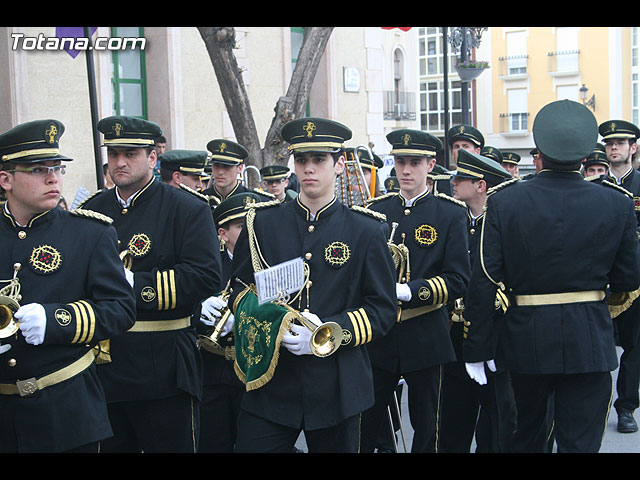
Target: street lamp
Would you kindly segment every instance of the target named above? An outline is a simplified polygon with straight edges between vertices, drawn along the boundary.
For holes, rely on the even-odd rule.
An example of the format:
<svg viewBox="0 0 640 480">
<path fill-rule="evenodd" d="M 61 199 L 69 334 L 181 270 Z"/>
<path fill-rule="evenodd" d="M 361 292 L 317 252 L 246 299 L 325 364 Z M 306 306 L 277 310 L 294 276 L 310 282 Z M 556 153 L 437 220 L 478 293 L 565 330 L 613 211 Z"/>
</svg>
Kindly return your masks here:
<svg viewBox="0 0 640 480">
<path fill-rule="evenodd" d="M 581 88 L 579 89 L 580 95 L 581 100 L 584 105 L 590 107 L 595 113 L 595 93 L 589 100 L 585 100 L 588 98 L 587 97 L 588 88 L 583 84 Z"/>
</svg>

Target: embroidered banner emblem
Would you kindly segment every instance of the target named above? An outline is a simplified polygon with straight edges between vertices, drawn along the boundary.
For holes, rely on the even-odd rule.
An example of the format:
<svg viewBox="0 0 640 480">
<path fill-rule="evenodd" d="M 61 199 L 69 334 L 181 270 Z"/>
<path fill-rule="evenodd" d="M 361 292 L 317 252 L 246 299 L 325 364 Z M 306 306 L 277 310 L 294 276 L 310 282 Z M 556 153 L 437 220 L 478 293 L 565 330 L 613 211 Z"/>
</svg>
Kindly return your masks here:
<svg viewBox="0 0 640 480">
<path fill-rule="evenodd" d="M 425 225 L 418 226 L 415 230 L 415 240 L 419 245 L 424 246 L 429 246 L 433 244 L 437 239 L 437 232 L 435 228 L 429 225 Z"/>
<path fill-rule="evenodd" d="M 47 245 L 42 245 L 34 248 L 29 259 L 29 264 L 36 273 L 47 274 L 53 273 L 55 271 L 61 266 L 61 254 L 54 247 Z"/>
<path fill-rule="evenodd" d="M 151 248 L 151 242 L 150 237 L 143 233 L 139 233 L 134 235 L 133 235 L 128 243 L 128 250 L 131 251 L 132 255 L 137 258 L 142 257 L 148 254 Z"/>
<path fill-rule="evenodd" d="M 325 261 L 332 266 L 336 267 L 340 267 L 348 261 L 350 257 L 350 249 L 348 245 L 344 243 L 339 241 L 335 241 L 328 245 L 325 249 Z"/>
</svg>

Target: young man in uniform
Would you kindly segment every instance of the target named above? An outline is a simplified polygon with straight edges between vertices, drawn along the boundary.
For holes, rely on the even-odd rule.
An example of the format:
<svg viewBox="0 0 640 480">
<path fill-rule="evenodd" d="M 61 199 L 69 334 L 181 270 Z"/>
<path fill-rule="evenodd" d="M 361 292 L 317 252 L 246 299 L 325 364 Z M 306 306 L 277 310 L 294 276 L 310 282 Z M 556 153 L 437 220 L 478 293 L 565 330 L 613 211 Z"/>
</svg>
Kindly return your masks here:
<svg viewBox="0 0 640 480">
<path fill-rule="evenodd" d="M 620 360 L 620 365 L 616 385 L 618 397 L 614 403 L 618 418 L 618 431 L 622 433 L 633 433 L 638 431 L 637 423 L 634 417 L 634 412 L 640 404 L 639 392 L 640 386 L 640 300 L 636 299 L 631 306 L 614 320 L 618 341 L 623 350 Z M 633 157 L 637 150 L 637 141 L 640 136 L 640 130 L 635 124 L 620 120 L 609 120 L 599 125 L 599 132 L 605 145 L 607 158 L 610 163 L 609 176 L 613 182 L 631 192 L 635 205 L 636 214 L 640 223 L 640 171 L 633 168 Z"/>
<path fill-rule="evenodd" d="M 400 186 L 400 192 L 385 195 L 370 202 L 368 208 L 385 215 L 388 224 L 398 223 L 389 242 L 398 245 L 403 243 L 408 249 L 408 269 L 402 279 L 396 273 L 396 291 L 401 311 L 394 316 L 394 326 L 386 336 L 368 346 L 373 367 L 376 398 L 375 406 L 363 415 L 362 427 L 363 431 L 362 452 L 372 452 L 394 390 L 402 377 L 406 380 L 411 421 L 414 432 L 412 452 L 437 452 L 442 371 L 443 364 L 456 360 L 449 334 L 449 321 L 446 303 L 465 294 L 470 274 L 465 208 L 463 203 L 442 194 L 432 194 L 427 186 L 427 175 L 434 167 L 436 155 L 443 145 L 434 135 L 422 131 L 403 129 L 388 133 L 387 138 L 391 144 L 396 173 Z"/>
<path fill-rule="evenodd" d="M 185 191 L 154 180 L 153 169 L 157 160 L 154 143 L 161 130 L 155 123 L 134 117 L 112 116 L 99 120 L 97 128 L 104 136 L 110 174 L 115 184 L 113 189 L 98 193 L 86 201 L 86 206 L 113 218 L 122 249 L 128 250 L 133 256 L 132 266 L 126 273 L 135 293 L 137 314 L 135 326 L 124 334 L 111 338 L 111 362 L 99 365 L 98 372 L 106 393 L 114 437 L 104 444 L 103 450 L 109 452 L 196 452 L 199 433 L 199 403 L 202 389 L 200 356 L 197 349 L 195 328 L 191 324 L 191 316 L 203 299 L 220 290 L 220 252 L 210 246 L 218 241 L 209 204 Z"/>
<path fill-rule="evenodd" d="M 604 145 L 598 144 L 592 152 L 583 163 L 583 171 L 585 178 L 596 177 L 602 178 L 606 176 L 605 178 L 611 178 L 608 176 L 610 165 L 610 163 L 606 155 L 606 151 Z"/>
<path fill-rule="evenodd" d="M 203 182 L 204 168 L 208 155 L 206 151 L 180 150 L 167 151 L 157 157 L 160 164 L 160 174 L 162 182 L 176 187 L 184 186 L 194 191 L 199 191 L 203 189 Z"/>
<path fill-rule="evenodd" d="M 519 177 L 519 163 L 521 159 L 520 155 L 514 152 L 504 151 L 502 154 L 502 167 L 509 172 L 511 176 L 515 178 Z"/>
<path fill-rule="evenodd" d="M 126 280 L 118 253 L 116 232 L 110 225 L 112 219 L 88 210 L 66 211 L 56 207 L 62 190 L 62 176 L 70 159 L 59 153 L 59 141 L 65 126 L 57 120 L 47 119 L 24 123 L 0 135 L 0 189 L 6 193 L 7 201 L 1 208 L 0 235 L 3 253 L 0 259 L 0 272 L 3 306 L 14 305 L 3 313 L 16 321 L 3 326 L 0 343 L 0 452 L 98 452 L 102 441 L 112 434 L 103 389 L 96 373 L 95 360 L 97 351 L 93 348 L 100 341 L 122 333 L 134 325 L 135 303 L 132 290 Z"/>
<path fill-rule="evenodd" d="M 548 450 L 547 439 L 537 433 L 545 424 L 550 402 L 553 410 L 555 440 L 559 452 L 596 453 L 600 447 L 610 405 L 612 389 L 611 373 L 618 365 L 607 295 L 633 291 L 640 286 L 640 259 L 638 249 L 637 222 L 632 201 L 613 187 L 604 188 L 585 181 L 579 171 L 582 160 L 592 152 L 597 140 L 598 130 L 595 118 L 585 105 L 567 99 L 548 104 L 537 114 L 533 127 L 534 138 L 544 168 L 529 181 L 505 182 L 505 187 L 489 196 L 465 309 L 469 330 L 464 346 L 464 361 L 471 364 L 495 360 L 495 366 L 510 371 L 517 412 L 517 428 L 512 441 L 512 452 L 544 453 Z M 494 322 L 495 297 L 498 290 L 509 297 L 509 306 L 502 323 Z M 532 232 L 545 242 L 531 241 Z M 585 250 L 591 252 L 587 263 L 584 257 Z M 524 223 L 522 211 L 528 212 Z"/>
<path fill-rule="evenodd" d="M 464 312 L 464 298 L 454 300 L 450 314 L 451 322 L 451 338 L 458 360 L 445 365 L 442 392 L 442 426 L 440 434 L 440 452 L 445 453 L 469 453 L 475 435 L 477 453 L 508 453 L 509 442 L 515 426 L 515 412 L 508 371 L 496 371 L 494 364 L 487 370 L 483 365 L 465 365 L 462 355 L 463 344 L 467 336 Z M 467 205 L 469 252 L 473 269 L 473 259 L 478 246 L 486 201 L 491 188 L 511 178 L 511 174 L 494 160 L 461 149 L 458 156 L 458 169 L 452 181 L 454 197 Z M 502 316 L 501 302 L 497 302 L 494 315 Z M 471 373 L 483 379 L 480 385 L 470 377 Z"/>
<path fill-rule="evenodd" d="M 351 137 L 351 131 L 339 123 L 325 119 L 308 117 L 294 120 L 282 126 L 282 134 L 294 156 L 295 172 L 300 183 L 300 193 L 294 201 L 257 204 L 247 215 L 247 225 L 236 243 L 232 276 L 233 293 L 228 304 L 233 305 L 237 330 L 241 321 L 235 300 L 247 285 L 254 284 L 254 272 L 301 257 L 306 265 L 307 277 L 303 288 L 293 295 L 289 305 L 315 326 L 335 321 L 342 331 L 342 340 L 328 357 L 311 353 L 311 329 L 294 323 L 282 335 L 277 364 L 263 385 L 244 393 L 238 421 L 238 452 L 290 452 L 302 430 L 310 452 L 358 452 L 360 440 L 360 413 L 373 405 L 374 397 L 370 364 L 365 345 L 382 337 L 390 328 L 394 320 L 396 302 L 394 284 L 393 264 L 387 244 L 388 227 L 382 218 L 360 207 L 349 208 L 337 201 L 335 194 L 336 177 L 344 171 L 344 142 Z M 236 334 L 236 364 L 239 356 L 238 346 L 239 338 Z M 260 306 L 255 317 L 262 319 Z"/>
<path fill-rule="evenodd" d="M 296 192 L 288 188 L 290 172 L 289 168 L 283 165 L 270 165 L 260 169 L 261 179 L 265 189 L 277 199 L 281 201 L 289 201 L 296 198 Z"/>
</svg>

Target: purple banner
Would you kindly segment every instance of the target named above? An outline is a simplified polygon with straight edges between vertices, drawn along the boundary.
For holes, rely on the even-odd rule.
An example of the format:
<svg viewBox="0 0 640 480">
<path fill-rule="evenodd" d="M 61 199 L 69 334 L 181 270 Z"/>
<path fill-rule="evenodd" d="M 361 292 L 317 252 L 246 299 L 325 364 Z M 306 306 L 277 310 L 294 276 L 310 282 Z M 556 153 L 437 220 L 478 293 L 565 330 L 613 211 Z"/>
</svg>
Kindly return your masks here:
<svg viewBox="0 0 640 480">
<path fill-rule="evenodd" d="M 60 39 L 65 38 L 86 38 L 85 36 L 84 27 L 56 27 L 56 37 Z M 72 58 L 75 58 L 81 51 L 65 47 L 65 51 L 70 54 Z M 97 27 L 90 27 L 91 36 L 96 31 Z"/>
</svg>

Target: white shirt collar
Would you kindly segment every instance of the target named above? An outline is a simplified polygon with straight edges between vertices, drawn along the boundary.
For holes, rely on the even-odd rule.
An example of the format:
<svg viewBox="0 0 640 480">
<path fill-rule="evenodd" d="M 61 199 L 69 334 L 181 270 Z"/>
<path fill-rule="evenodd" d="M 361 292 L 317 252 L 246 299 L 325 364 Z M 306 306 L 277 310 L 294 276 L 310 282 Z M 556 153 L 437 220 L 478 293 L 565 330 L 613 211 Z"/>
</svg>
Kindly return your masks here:
<svg viewBox="0 0 640 480">
<path fill-rule="evenodd" d="M 418 198 L 425 194 L 425 193 L 428 189 L 428 187 L 425 187 L 425 190 L 423 191 L 418 195 L 410 199 L 406 199 L 401 193 L 400 195 L 404 198 L 405 202 L 405 206 L 411 207 L 414 201 Z"/>
<path fill-rule="evenodd" d="M 133 200 L 140 190 L 137 191 L 126 200 L 127 201 L 123 200 L 119 194 L 118 187 L 114 187 L 117 200 L 124 208 L 128 208 L 131 204 L 132 200 Z"/>
</svg>

